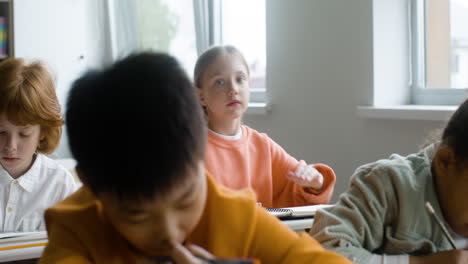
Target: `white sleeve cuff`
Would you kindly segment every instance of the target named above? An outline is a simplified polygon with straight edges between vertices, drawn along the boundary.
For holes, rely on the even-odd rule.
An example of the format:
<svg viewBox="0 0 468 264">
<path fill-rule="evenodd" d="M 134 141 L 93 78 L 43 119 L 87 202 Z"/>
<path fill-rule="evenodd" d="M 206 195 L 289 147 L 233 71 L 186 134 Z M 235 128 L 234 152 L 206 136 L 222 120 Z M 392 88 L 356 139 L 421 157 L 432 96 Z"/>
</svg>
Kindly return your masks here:
<svg viewBox="0 0 468 264">
<path fill-rule="evenodd" d="M 369 264 L 409 264 L 409 256 L 407 255 L 381 255 L 373 254 L 369 262 Z"/>
</svg>

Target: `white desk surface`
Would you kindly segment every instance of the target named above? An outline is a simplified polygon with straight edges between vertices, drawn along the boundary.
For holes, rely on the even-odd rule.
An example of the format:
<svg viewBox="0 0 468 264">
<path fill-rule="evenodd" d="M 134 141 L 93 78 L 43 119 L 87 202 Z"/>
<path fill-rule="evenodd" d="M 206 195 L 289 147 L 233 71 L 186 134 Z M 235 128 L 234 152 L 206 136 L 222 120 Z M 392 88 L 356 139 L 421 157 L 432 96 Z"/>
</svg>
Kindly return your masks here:
<svg viewBox="0 0 468 264">
<path fill-rule="evenodd" d="M 24 248 L 0 251 L 0 263 L 4 262 L 21 260 L 30 259 L 37 259 L 41 256 L 45 246 L 38 246 L 34 247 Z M 285 220 L 281 221 L 293 230 L 298 232 L 303 231 L 311 228 L 313 222 L 313 218 L 306 218 L 308 219 L 303 219 Z"/>
</svg>

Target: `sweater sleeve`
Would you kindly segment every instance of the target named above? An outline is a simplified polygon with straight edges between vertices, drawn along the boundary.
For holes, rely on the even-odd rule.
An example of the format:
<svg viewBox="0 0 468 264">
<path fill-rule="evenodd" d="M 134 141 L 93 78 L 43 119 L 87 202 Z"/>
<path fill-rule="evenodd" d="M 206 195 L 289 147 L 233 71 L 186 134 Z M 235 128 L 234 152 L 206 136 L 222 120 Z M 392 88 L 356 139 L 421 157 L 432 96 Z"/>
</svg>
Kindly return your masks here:
<svg viewBox="0 0 468 264">
<path fill-rule="evenodd" d="M 381 255 L 373 254 L 371 260 L 370 258 L 369 264 L 409 264 L 409 255 L 394 255 L 396 256 L 390 255 Z"/>
<path fill-rule="evenodd" d="M 262 263 L 283 263 L 287 264 L 292 263 L 298 264 L 305 263 L 311 264 L 318 263 L 339 264 L 340 263 L 352 263 L 345 258 L 331 251 L 326 250 L 315 240 L 305 233 L 296 233 L 283 224 L 260 207 L 257 207 L 256 212 L 254 232 L 252 236 L 253 240 L 250 247 L 248 255 L 253 256 L 261 260 Z"/>
<path fill-rule="evenodd" d="M 357 173 L 352 177 L 350 190 L 341 195 L 338 203 L 333 207 L 321 210 L 317 212 L 310 234 L 318 240 L 322 245 L 339 253 L 359 263 L 369 263 L 375 251 L 381 247 L 385 239 L 385 226 L 392 222 L 395 215 L 396 207 L 394 193 L 390 179 L 389 171 L 367 167 L 363 169 L 358 169 Z"/>
<path fill-rule="evenodd" d="M 64 226 L 55 223 L 47 225 L 48 237 L 49 241 L 38 263 L 39 264 L 91 264 L 92 262 L 87 257 L 85 248 L 80 242 L 71 230 L 69 230 Z M 46 219 L 47 217 L 47 211 L 46 213 Z"/>
<path fill-rule="evenodd" d="M 310 188 L 305 188 L 288 179 L 287 174 L 290 171 L 295 171 L 300 164 L 295 158 L 291 156 L 279 145 L 271 139 L 267 138 L 270 142 L 270 148 L 272 159 L 272 170 L 273 192 L 273 207 L 286 207 L 310 205 L 328 203 L 331 198 L 336 180 L 336 176 L 332 169 L 326 165 L 322 164 L 317 164 L 311 165 L 323 175 L 324 179 L 323 187 L 320 191 L 316 191 Z"/>
<path fill-rule="evenodd" d="M 305 204 L 303 205 L 312 204 L 325 204 L 329 202 L 333 193 L 334 187 L 336 180 L 336 176 L 333 170 L 328 166 L 324 164 L 313 164 L 308 166 L 314 167 L 317 171 L 321 173 L 324 179 L 322 188 L 318 191 L 311 188 L 305 188 L 294 183 L 294 191 L 297 203 L 298 204 Z"/>
</svg>

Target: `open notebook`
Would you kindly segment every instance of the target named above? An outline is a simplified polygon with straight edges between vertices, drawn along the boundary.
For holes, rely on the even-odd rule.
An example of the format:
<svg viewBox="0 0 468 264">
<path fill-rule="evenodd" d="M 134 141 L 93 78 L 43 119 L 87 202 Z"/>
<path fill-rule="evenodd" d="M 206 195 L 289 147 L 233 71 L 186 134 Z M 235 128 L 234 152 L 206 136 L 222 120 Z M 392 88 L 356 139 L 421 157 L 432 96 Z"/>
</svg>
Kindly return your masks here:
<svg viewBox="0 0 468 264">
<path fill-rule="evenodd" d="M 301 206 L 297 207 L 275 208 L 265 208 L 270 214 L 279 218 L 305 218 L 312 217 L 315 215 L 316 211 L 320 209 L 325 208 L 332 206 L 333 205 L 327 204 L 319 204 L 321 205 Z"/>
</svg>

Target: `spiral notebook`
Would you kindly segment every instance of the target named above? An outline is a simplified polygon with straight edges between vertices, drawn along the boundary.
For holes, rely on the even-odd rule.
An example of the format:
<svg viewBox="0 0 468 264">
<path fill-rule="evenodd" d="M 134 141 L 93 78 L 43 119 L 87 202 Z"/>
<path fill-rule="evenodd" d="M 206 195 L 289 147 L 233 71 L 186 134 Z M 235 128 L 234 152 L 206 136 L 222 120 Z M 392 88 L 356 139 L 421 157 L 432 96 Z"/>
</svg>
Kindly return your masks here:
<svg viewBox="0 0 468 264">
<path fill-rule="evenodd" d="M 296 207 L 274 208 L 265 208 L 270 214 L 277 217 L 281 219 L 286 218 L 307 218 L 314 217 L 314 216 L 317 211 L 317 210 L 327 208 L 332 206 L 334 205 L 326 204 L 319 204 L 321 205 L 302 206 Z"/>
</svg>

